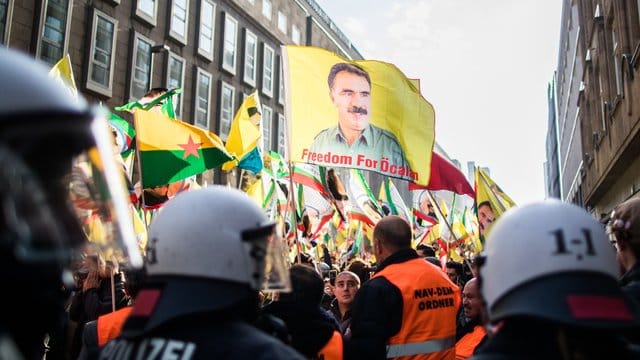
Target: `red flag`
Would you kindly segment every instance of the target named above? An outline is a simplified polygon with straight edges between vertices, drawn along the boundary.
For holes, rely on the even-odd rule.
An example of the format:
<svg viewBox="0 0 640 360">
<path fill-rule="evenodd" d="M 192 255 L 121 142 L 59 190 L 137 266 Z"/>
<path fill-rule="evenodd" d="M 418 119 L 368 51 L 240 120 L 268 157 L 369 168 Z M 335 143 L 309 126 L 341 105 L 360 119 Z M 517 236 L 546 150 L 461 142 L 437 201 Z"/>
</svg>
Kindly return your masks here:
<svg viewBox="0 0 640 360">
<path fill-rule="evenodd" d="M 415 183 L 409 183 L 409 190 L 430 190 L 434 191 L 439 190 L 449 190 L 461 195 L 468 195 L 473 198 L 475 198 L 475 192 L 462 172 L 453 164 L 441 155 L 434 151 L 432 155 L 430 180 L 427 186 L 416 185 Z"/>
</svg>

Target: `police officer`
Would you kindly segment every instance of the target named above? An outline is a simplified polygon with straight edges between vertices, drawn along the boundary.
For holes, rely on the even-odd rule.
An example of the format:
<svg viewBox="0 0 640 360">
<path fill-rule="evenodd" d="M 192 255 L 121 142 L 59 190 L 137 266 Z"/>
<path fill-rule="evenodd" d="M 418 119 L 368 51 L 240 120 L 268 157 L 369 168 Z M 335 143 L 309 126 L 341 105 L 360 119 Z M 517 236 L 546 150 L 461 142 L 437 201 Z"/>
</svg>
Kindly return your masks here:
<svg viewBox="0 0 640 360">
<path fill-rule="evenodd" d="M 456 316 L 461 302 L 460 289 L 437 267 L 425 261 L 411 247 L 412 235 L 410 225 L 399 216 L 388 216 L 381 219 L 373 230 L 374 251 L 378 264 L 377 271 L 370 280 L 364 283 L 356 295 L 352 308 L 351 339 L 346 346 L 346 356 L 355 359 L 380 359 L 410 356 L 420 359 L 455 359 Z"/>
<path fill-rule="evenodd" d="M 3 305 L 0 311 L 0 359 L 42 358 L 45 350 L 43 339 L 49 339 L 48 346 L 57 352 L 48 354 L 48 358 L 61 357 L 65 319 L 64 304 L 69 295 L 63 290 L 73 285 L 73 277 L 68 269 L 69 262 L 77 253 L 88 251 L 87 233 L 81 226 L 87 218 L 92 218 L 92 225 L 100 224 L 102 232 L 93 234 L 91 251 L 99 252 L 109 245 L 112 252 L 140 266 L 142 259 L 137 250 L 133 228 L 127 215 L 127 199 L 122 175 L 113 159 L 112 142 L 105 118 L 81 98 L 74 98 L 64 86 L 48 77 L 48 68 L 16 50 L 0 48 L 0 82 L 4 90 L 0 100 L 0 214 L 2 234 L 0 238 L 0 271 L 3 275 L 3 288 L 7 296 L 3 296 Z"/>
<path fill-rule="evenodd" d="M 241 191 L 218 185 L 178 194 L 166 204 L 153 220 L 149 227 L 147 251 L 147 279 L 122 330 L 121 337 L 111 341 L 101 350 L 100 359 L 162 359 L 169 358 L 192 359 L 303 359 L 302 355 L 280 341 L 251 325 L 258 313 L 258 291 L 291 288 L 280 240 L 274 237 L 275 226 L 256 203 Z M 270 272 L 264 272 L 268 264 Z"/>
<path fill-rule="evenodd" d="M 494 335 L 478 349 L 472 359 L 637 359 L 621 335 L 638 330 L 639 306 L 623 293 L 617 282 L 618 272 L 614 250 L 607 238 L 603 226 L 582 208 L 556 200 L 547 200 L 513 208 L 503 214 L 493 227 L 486 241 L 484 261 L 480 260 L 480 291 L 486 303 L 489 319 L 496 329 Z"/>
</svg>

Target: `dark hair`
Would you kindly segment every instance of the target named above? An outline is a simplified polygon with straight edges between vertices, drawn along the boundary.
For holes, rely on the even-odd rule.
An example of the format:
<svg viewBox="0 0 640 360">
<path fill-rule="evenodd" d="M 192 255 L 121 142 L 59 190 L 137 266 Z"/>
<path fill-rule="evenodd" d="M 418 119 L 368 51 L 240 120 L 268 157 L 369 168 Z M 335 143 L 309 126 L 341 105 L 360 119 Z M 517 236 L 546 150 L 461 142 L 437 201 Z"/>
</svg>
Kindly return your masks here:
<svg viewBox="0 0 640 360">
<path fill-rule="evenodd" d="M 374 229 L 374 233 L 373 235 L 374 239 L 380 239 L 381 243 L 392 250 L 397 250 L 411 247 L 412 233 L 411 228 L 406 220 L 396 215 L 391 215 L 383 218 L 377 224 Z"/>
<path fill-rule="evenodd" d="M 423 244 L 419 244 L 416 249 L 417 250 L 422 250 L 423 254 L 424 257 L 433 256 L 435 257 L 435 251 L 433 247 L 428 245 Z"/>
<path fill-rule="evenodd" d="M 426 255 L 425 260 L 440 268 L 441 267 L 441 263 L 438 258 L 437 258 L 434 256 L 427 256 Z"/>
<path fill-rule="evenodd" d="M 354 259 L 347 268 L 347 270 L 356 274 L 359 278 L 361 283 L 363 283 L 370 279 L 370 272 L 371 270 L 367 263 L 360 259 Z"/>
<path fill-rule="evenodd" d="M 493 210 L 490 202 L 488 201 L 484 201 L 480 203 L 479 203 L 477 207 L 479 209 L 484 206 L 488 206 L 489 208 L 489 209 Z"/>
<path fill-rule="evenodd" d="M 461 274 L 463 270 L 463 264 L 455 261 L 449 261 L 446 263 L 446 267 L 449 268 L 456 270 L 456 272 L 459 276 Z"/>
<path fill-rule="evenodd" d="M 292 266 L 289 271 L 290 272 L 292 291 L 289 293 L 284 293 L 280 294 L 280 301 L 294 302 L 299 304 L 314 305 L 319 305 L 324 291 L 324 283 L 322 279 L 315 269 L 304 265 L 297 264 Z"/>
<path fill-rule="evenodd" d="M 146 93 L 145 93 L 144 97 L 155 97 L 163 94 L 169 91 L 167 90 L 169 89 L 162 87 L 156 87 L 151 89 Z"/>
<path fill-rule="evenodd" d="M 355 64 L 347 63 L 341 62 L 343 63 L 337 63 L 333 65 L 329 73 L 328 78 L 328 85 L 330 90 L 333 89 L 334 80 L 336 75 L 340 72 L 345 71 L 352 74 L 365 78 L 371 87 L 371 81 L 368 73 L 364 70 Z"/>
</svg>

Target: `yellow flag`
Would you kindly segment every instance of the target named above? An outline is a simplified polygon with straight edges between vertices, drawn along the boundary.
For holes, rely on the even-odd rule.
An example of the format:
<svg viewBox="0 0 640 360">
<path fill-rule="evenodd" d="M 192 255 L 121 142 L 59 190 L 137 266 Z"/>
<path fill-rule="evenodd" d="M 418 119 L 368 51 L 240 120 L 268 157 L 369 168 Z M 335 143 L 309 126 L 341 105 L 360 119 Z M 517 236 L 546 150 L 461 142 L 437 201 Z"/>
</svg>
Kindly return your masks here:
<svg viewBox="0 0 640 360">
<path fill-rule="evenodd" d="M 477 214 L 481 237 L 486 237 L 493 223 L 508 209 L 516 205 L 514 201 L 506 194 L 502 190 L 488 175 L 485 171 L 476 166 L 475 173 L 476 201 L 476 214 Z"/>
<path fill-rule="evenodd" d="M 263 206 L 264 198 L 263 177 L 259 178 L 250 185 L 249 186 L 246 191 L 247 195 L 248 195 L 261 207 Z"/>
<path fill-rule="evenodd" d="M 63 58 L 58 61 L 52 68 L 49 73 L 49 76 L 62 82 L 65 87 L 68 88 L 72 96 L 76 98 L 78 97 L 77 89 L 74 78 L 71 62 L 69 54 L 66 54 Z"/>
<path fill-rule="evenodd" d="M 317 47 L 288 45 L 283 47 L 283 54 L 287 117 L 287 132 L 290 145 L 290 160 L 296 162 L 307 162 L 325 166 L 353 168 L 375 172 L 425 185 L 429 183 L 431 155 L 435 140 L 435 113 L 433 107 L 421 94 L 415 83 L 410 80 L 393 64 L 372 60 L 349 61 L 332 52 Z M 352 95 L 353 101 L 346 100 Z"/>
<path fill-rule="evenodd" d="M 245 99 L 236 113 L 225 145 L 227 151 L 237 158 L 222 165 L 222 169 L 226 171 L 230 170 L 236 166 L 241 159 L 259 145 L 259 141 L 262 137 L 261 120 L 262 110 L 258 92 L 256 90 Z"/>
</svg>

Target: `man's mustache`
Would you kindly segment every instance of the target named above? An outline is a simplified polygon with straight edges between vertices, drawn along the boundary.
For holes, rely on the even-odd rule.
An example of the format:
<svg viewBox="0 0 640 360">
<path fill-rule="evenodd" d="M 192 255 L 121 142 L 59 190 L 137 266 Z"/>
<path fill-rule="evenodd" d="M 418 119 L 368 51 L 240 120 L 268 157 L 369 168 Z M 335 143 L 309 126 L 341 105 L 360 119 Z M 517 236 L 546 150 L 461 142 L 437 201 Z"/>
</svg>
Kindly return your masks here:
<svg viewBox="0 0 640 360">
<path fill-rule="evenodd" d="M 353 106 L 347 110 L 350 113 L 358 113 L 363 115 L 367 115 L 368 113 L 367 109 L 363 107 Z"/>
</svg>

